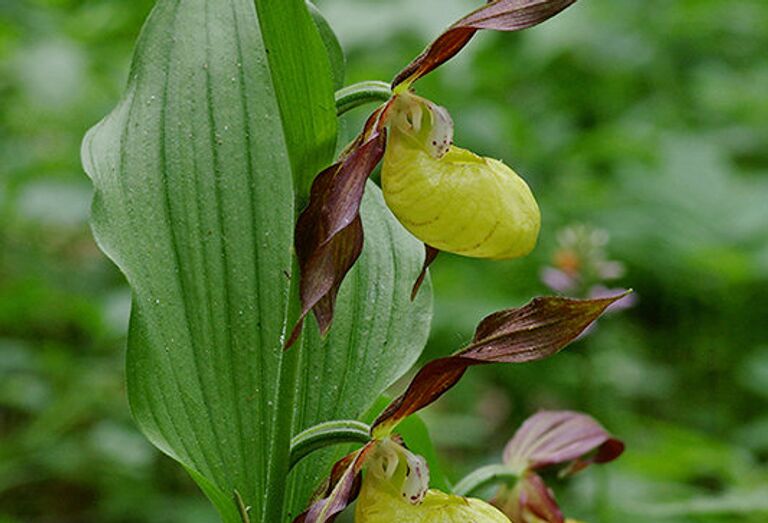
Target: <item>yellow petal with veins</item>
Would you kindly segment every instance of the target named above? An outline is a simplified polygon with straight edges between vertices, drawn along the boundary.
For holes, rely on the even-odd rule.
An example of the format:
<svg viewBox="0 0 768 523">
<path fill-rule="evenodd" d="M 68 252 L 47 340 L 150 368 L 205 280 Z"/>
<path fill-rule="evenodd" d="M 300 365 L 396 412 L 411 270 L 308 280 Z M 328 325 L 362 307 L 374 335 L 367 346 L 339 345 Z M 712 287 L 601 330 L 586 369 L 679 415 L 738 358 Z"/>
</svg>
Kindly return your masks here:
<svg viewBox="0 0 768 523">
<path fill-rule="evenodd" d="M 479 499 L 450 495 L 434 489 L 429 490 L 420 504 L 412 504 L 401 498 L 402 493 L 387 482 L 381 480 L 368 473 L 364 478 L 356 509 L 355 518 L 356 523 L 510 523 L 509 519 L 493 506 Z"/>
<path fill-rule="evenodd" d="M 382 167 L 382 189 L 387 204 L 398 219 L 412 234 L 427 244 L 440 250 L 472 257 L 501 259 L 525 256 L 535 247 L 540 227 L 540 210 L 528 186 L 514 171 L 500 161 L 478 156 L 468 150 L 453 146 L 441 158 L 436 158 L 413 136 L 394 128 L 391 132 Z"/>
</svg>

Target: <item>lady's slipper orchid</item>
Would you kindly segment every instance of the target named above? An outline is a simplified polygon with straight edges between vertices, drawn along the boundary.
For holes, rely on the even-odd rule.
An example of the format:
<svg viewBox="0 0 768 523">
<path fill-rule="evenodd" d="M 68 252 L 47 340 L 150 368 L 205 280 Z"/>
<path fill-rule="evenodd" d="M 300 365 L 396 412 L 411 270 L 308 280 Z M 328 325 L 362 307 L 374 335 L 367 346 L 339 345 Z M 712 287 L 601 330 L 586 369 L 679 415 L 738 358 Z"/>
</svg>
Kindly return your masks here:
<svg viewBox="0 0 768 523">
<path fill-rule="evenodd" d="M 455 385 L 470 366 L 500 362 L 516 363 L 539 360 L 557 353 L 578 336 L 612 303 L 621 298 L 623 294 L 609 298 L 582 300 L 554 297 L 537 298 L 523 307 L 505 310 L 490 315 L 481 321 L 470 344 L 453 355 L 429 362 L 416 374 L 404 393 L 389 404 L 370 427 L 371 440 L 361 448 L 343 458 L 333 467 L 326 487 L 309 507 L 294 523 L 324 523 L 332 520 L 360 494 L 361 498 L 357 510 L 357 521 L 369 523 L 396 521 L 430 522 L 447 521 L 507 522 L 507 518 L 483 502 L 428 490 L 429 474 L 424 459 L 408 451 L 399 437 L 392 433 L 403 419 L 432 403 Z M 526 444 L 520 447 L 526 449 L 550 449 L 544 437 L 540 439 L 525 424 L 519 433 Z M 519 457 L 511 445 L 510 459 L 521 472 L 532 468 L 528 455 L 537 460 L 538 453 L 526 450 L 525 459 Z M 583 444 L 575 446 L 580 452 L 574 456 L 570 447 L 558 452 L 556 447 L 551 455 L 575 459 L 586 451 Z M 527 432 L 537 437 L 531 441 L 524 437 Z M 532 494 L 538 494 L 541 490 L 533 489 Z"/>
<path fill-rule="evenodd" d="M 356 508 L 355 519 L 356 523 L 388 523 L 397 522 L 420 523 L 464 523 L 468 522 L 483 523 L 509 523 L 509 519 L 495 507 L 479 499 L 447 494 L 435 489 L 426 491 L 418 503 L 413 503 L 401 498 L 397 483 L 391 480 L 383 479 L 378 475 L 370 473 L 364 477 Z"/>
<path fill-rule="evenodd" d="M 542 411 L 525 421 L 504 449 L 503 463 L 519 478 L 512 487 L 503 486 L 492 502 L 509 516 L 513 523 L 566 523 L 565 519 L 556 502 L 553 493 L 535 471 L 555 465 L 568 464 L 560 473 L 561 476 L 571 475 L 583 469 L 592 463 L 604 463 L 614 460 L 623 453 L 624 443 L 612 436 L 596 421 L 587 415 L 571 411 Z"/>
<path fill-rule="evenodd" d="M 427 492 L 429 483 L 429 470 L 423 457 L 413 454 L 403 446 L 401 441 L 397 441 L 391 437 L 387 437 L 378 442 L 368 461 L 367 468 L 372 482 L 378 483 L 383 487 L 389 488 L 391 493 L 397 498 L 411 504 L 417 504 L 422 502 Z"/>
<path fill-rule="evenodd" d="M 406 92 L 393 97 L 391 111 L 393 115 L 382 170 L 382 189 L 386 203 L 401 223 L 415 236 L 428 245 L 439 250 L 473 257 L 492 258 L 513 258 L 528 254 L 535 247 L 540 225 L 539 208 L 528 186 L 515 172 L 500 161 L 482 157 L 451 144 L 452 122 L 445 110 L 418 96 Z"/>
<path fill-rule="evenodd" d="M 386 437 L 377 444 L 367 461 L 355 513 L 356 523 L 386 523 L 397 522 L 420 523 L 464 523 L 471 521 L 478 523 L 509 523 L 508 517 L 491 505 L 481 500 L 447 494 L 434 489 L 428 490 L 429 473 L 425 459 L 413 454 L 392 437 Z"/>
<path fill-rule="evenodd" d="M 538 206 L 525 182 L 511 169 L 499 161 L 481 157 L 452 144 L 453 125 L 446 110 L 411 93 L 413 83 L 457 54 L 480 29 L 516 31 L 542 23 L 572 4 L 576 0 L 492 0 L 452 25 L 394 78 L 392 98 L 372 113 L 360 134 L 341 155 L 338 161 L 318 175 L 312 185 L 309 203 L 296 223 L 295 244 L 301 278 L 300 284 L 301 314 L 285 346 L 290 347 L 299 336 L 305 317 L 313 310 L 322 334 L 330 328 L 336 296 L 344 278 L 362 252 L 363 232 L 359 209 L 367 178 L 384 157 L 382 183 L 386 202 L 403 225 L 426 244 L 425 265 L 414 286 L 414 296 L 423 280 L 426 269 L 440 250 L 476 257 L 509 258 L 526 255 L 535 245 L 540 223 Z"/>
</svg>

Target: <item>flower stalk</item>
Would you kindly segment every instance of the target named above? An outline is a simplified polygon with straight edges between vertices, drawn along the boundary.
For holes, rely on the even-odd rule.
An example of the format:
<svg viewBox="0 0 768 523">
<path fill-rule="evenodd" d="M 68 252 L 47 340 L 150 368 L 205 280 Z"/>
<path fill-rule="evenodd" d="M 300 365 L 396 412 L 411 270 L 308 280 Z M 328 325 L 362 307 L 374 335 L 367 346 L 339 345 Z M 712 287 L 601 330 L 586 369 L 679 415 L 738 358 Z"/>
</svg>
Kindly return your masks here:
<svg viewBox="0 0 768 523">
<path fill-rule="evenodd" d="M 355 108 L 366 104 L 378 102 L 380 103 L 387 102 L 393 95 L 390 85 L 385 82 L 379 81 L 363 81 L 343 88 L 335 92 L 335 101 L 337 113 L 340 116 Z"/>
<path fill-rule="evenodd" d="M 347 443 L 367 443 L 370 439 L 370 428 L 367 424 L 354 420 L 335 420 L 316 425 L 303 431 L 292 438 L 290 448 L 290 467 L 292 468 L 302 459 L 313 452 L 329 446 Z"/>
<path fill-rule="evenodd" d="M 453 488 L 454 493 L 461 496 L 470 496 L 487 487 L 496 483 L 511 483 L 515 481 L 519 478 L 519 473 L 502 464 L 491 464 L 477 469 L 473 471 L 460 480 Z"/>
</svg>

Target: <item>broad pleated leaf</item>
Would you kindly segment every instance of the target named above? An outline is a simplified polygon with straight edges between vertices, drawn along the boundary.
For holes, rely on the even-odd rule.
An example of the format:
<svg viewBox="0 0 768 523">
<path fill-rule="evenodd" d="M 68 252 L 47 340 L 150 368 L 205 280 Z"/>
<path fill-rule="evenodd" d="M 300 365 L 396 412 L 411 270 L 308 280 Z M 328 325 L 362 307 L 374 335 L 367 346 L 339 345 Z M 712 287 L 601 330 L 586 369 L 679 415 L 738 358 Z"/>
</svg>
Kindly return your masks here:
<svg viewBox="0 0 768 523">
<path fill-rule="evenodd" d="M 292 256 L 294 218 L 313 174 L 330 163 L 336 130 L 331 75 L 324 46 L 302 0 L 159 0 L 139 39 L 125 95 L 112 113 L 88 133 L 83 148 L 83 163 L 94 184 L 93 229 L 100 246 L 125 274 L 134 292 L 127 356 L 128 392 L 133 415 L 150 441 L 184 465 L 229 523 L 241 520 L 233 500 L 235 489 L 250 508 L 250 521 L 278 521 L 285 495 L 292 506 L 314 486 L 315 477 L 305 473 L 286 488 L 288 447 L 291 434 L 341 412 L 344 417 L 359 415 L 417 356 L 425 340 L 429 314 L 429 297 L 410 304 L 408 282 L 417 276 L 423 251 L 397 224 L 375 195 L 363 207 L 363 219 L 373 219 L 368 245 L 337 299 L 337 322 L 324 343 L 311 328 L 290 354 L 282 348 L 297 301 L 291 298 L 291 282 L 297 281 Z M 330 455 L 306 461 L 325 473 L 332 462 Z M 328 393 L 340 394 L 333 402 L 326 401 Z M 363 372 L 375 378 L 360 379 Z"/>
<path fill-rule="evenodd" d="M 307 0 L 307 5 L 320 34 L 326 49 L 330 62 L 334 87 L 337 90 L 343 87 L 345 74 L 345 56 L 338 38 L 320 10 L 311 2 Z"/>
</svg>

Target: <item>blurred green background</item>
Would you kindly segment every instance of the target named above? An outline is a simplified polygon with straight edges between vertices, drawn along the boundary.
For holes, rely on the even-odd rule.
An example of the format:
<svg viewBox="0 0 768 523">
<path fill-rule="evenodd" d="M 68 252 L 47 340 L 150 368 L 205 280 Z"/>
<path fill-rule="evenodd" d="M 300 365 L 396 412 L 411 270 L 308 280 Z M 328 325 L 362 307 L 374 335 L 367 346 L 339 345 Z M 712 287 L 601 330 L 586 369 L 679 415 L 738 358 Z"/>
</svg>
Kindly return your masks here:
<svg viewBox="0 0 768 523">
<path fill-rule="evenodd" d="M 522 261 L 487 262 L 442 255 L 433 267 L 436 310 L 433 333 L 425 358 L 458 349 L 484 314 L 556 289 L 583 296 L 608 287 L 635 288 L 633 306 L 606 318 L 586 337 L 557 358 L 534 364 L 473 369 L 454 391 L 424 413 L 450 479 L 455 480 L 476 466 L 499 460 L 502 447 L 521 421 L 541 407 L 586 410 L 627 442 L 628 450 L 619 461 L 553 485 L 567 514 L 595 523 L 768 521 L 768 158 L 768 4 L 763 0 L 648 0 L 644 1 L 584 0 L 553 21 L 519 34 L 482 34 L 455 60 L 419 83 L 419 93 L 449 108 L 456 123 L 456 142 L 485 155 L 504 159 L 530 182 L 543 210 L 543 232 L 535 254 Z M 122 379 L 129 292 L 119 272 L 98 252 L 87 227 L 90 186 L 79 165 L 79 143 L 86 129 L 109 111 L 124 86 L 133 42 L 152 4 L 151 0 L 0 0 L 0 523 L 211 522 L 216 517 L 186 475 L 145 441 L 130 420 Z M 469 0 L 318 0 L 347 51 L 347 82 L 390 78 L 448 24 L 477 4 Z M 359 109 L 344 118 L 345 138 L 353 136 L 367 110 Z"/>
</svg>

